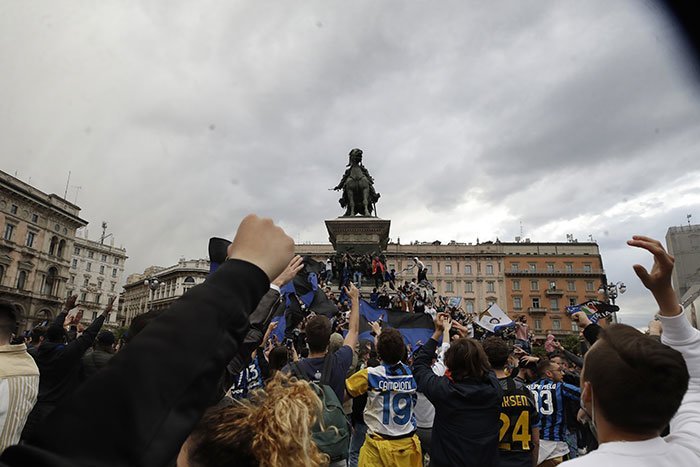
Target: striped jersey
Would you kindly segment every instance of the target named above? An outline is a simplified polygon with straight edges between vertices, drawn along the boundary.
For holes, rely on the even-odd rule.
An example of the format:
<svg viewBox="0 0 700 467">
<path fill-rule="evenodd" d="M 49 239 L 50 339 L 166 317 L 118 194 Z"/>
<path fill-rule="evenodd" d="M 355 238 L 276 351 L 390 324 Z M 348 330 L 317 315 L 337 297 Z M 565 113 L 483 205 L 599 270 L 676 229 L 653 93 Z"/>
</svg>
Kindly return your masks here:
<svg viewBox="0 0 700 467">
<path fill-rule="evenodd" d="M 407 435 L 416 430 L 416 421 L 414 411 L 417 398 L 416 394 L 417 386 L 410 369 L 407 365 L 400 362 L 393 365 L 386 364 L 361 370 L 349 377 L 346 381 L 346 389 L 351 396 L 356 397 L 366 392 L 368 396 L 367 404 L 364 413 L 364 419 L 370 433 L 390 437 L 397 437 Z"/>
<path fill-rule="evenodd" d="M 566 441 L 567 428 L 565 421 L 565 398 L 578 402 L 581 394 L 580 388 L 563 382 L 555 382 L 544 377 L 528 386 L 533 395 L 540 414 L 540 439 L 552 441 Z"/>
<path fill-rule="evenodd" d="M 239 374 L 230 390 L 231 397 L 235 399 L 240 399 L 247 398 L 250 392 L 256 389 L 262 388 L 264 385 L 262 373 L 257 354 L 256 355 L 248 366 L 242 371 Z"/>
<path fill-rule="evenodd" d="M 33 359 L 27 352 L 25 344 L 0 346 L 0 453 L 7 447 L 18 443 L 27 418 L 37 399 L 39 384 L 39 370 Z"/>
</svg>

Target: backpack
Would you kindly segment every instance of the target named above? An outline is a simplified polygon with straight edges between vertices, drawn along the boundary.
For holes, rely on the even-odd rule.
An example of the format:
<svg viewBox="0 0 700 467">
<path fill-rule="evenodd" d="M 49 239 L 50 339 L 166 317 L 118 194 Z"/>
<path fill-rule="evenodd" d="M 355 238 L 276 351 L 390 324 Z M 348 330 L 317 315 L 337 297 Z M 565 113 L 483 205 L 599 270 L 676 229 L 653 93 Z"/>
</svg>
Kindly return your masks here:
<svg viewBox="0 0 700 467">
<path fill-rule="evenodd" d="M 299 379 L 308 381 L 315 393 L 321 400 L 323 406 L 322 415 L 312 429 L 312 438 L 320 451 L 328 455 L 331 463 L 347 458 L 350 441 L 350 431 L 348 422 L 344 412 L 342 404 L 333 390 L 329 385 L 332 361 L 332 354 L 327 354 L 325 358 L 320 383 L 318 384 L 310 381 L 301 370 L 297 363 L 291 362 L 292 374 Z"/>
</svg>

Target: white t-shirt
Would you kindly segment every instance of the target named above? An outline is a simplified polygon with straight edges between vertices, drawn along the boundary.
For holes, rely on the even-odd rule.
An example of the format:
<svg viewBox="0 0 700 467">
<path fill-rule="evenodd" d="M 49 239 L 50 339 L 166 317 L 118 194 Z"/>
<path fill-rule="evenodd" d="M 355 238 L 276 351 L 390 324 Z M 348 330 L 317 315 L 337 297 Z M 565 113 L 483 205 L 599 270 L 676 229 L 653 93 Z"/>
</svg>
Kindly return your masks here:
<svg viewBox="0 0 700 467">
<path fill-rule="evenodd" d="M 700 466 L 700 331 L 691 327 L 685 315 L 682 313 L 673 317 L 659 316 L 663 327 L 662 342 L 682 353 L 687 365 L 690 377 L 689 386 L 678 411 L 670 423 L 670 435 L 664 438 L 657 437 L 646 441 L 626 442 L 610 442 L 602 444 L 598 449 L 582 457 L 562 463 L 564 467 L 683 467 Z"/>
<path fill-rule="evenodd" d="M 417 392 L 417 402 L 414 409 L 417 427 L 428 429 L 432 428 L 434 422 L 435 412 L 435 408 L 425 395 L 420 392 Z M 446 371 L 446 367 L 444 364 L 444 355 L 449 347 L 449 344 L 442 344 L 438 354 L 437 361 L 433 364 L 432 369 L 435 374 L 442 377 Z"/>
</svg>

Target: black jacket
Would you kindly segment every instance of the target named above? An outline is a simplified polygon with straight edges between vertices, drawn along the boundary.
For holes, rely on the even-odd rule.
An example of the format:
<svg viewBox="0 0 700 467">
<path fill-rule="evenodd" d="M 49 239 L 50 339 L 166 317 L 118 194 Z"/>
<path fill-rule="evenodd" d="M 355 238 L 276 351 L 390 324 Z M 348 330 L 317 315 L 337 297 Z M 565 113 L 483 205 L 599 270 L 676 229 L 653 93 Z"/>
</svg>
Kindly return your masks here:
<svg viewBox="0 0 700 467">
<path fill-rule="evenodd" d="M 92 345 L 103 324 L 105 317 L 101 315 L 93 321 L 90 325 L 78 338 L 67 344 L 44 341 L 35 352 L 35 360 L 40 372 L 40 381 L 37 402 L 42 403 L 57 404 L 73 392 L 80 385 L 81 361 L 84 354 Z M 66 313 L 62 311 L 54 321 L 62 326 Z"/>
<path fill-rule="evenodd" d="M 0 466 L 146 466 L 153 467 L 166 465 L 174 460 L 182 444 L 201 417 L 216 390 L 220 377 L 248 331 L 248 316 L 269 287 L 269 280 L 261 269 L 245 261 L 228 260 L 201 285 L 191 289 L 111 359 L 110 364 L 84 384 L 49 416 L 39 433 L 39 441 L 34 445 L 11 446 L 0 455 Z M 80 433 L 80 443 L 75 442 L 76 433 Z"/>
<path fill-rule="evenodd" d="M 435 375 L 431 368 L 432 359 L 439 343 L 430 338 L 414 358 L 413 372 L 419 391 L 423 393 L 435 407 L 435 415 L 430 452 L 431 467 L 454 466 L 492 467 L 498 465 L 498 437 L 500 426 L 500 414 L 502 398 L 502 390 L 496 376 L 491 372 L 484 380 L 468 379 L 463 381 L 455 382 L 448 377 Z"/>
</svg>

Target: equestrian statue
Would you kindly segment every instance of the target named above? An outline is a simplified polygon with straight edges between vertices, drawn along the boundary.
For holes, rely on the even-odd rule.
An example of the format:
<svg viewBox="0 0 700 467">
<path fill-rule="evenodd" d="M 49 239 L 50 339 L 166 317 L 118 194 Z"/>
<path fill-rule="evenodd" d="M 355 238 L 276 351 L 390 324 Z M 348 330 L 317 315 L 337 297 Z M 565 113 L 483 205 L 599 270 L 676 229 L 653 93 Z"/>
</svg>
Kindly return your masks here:
<svg viewBox="0 0 700 467">
<path fill-rule="evenodd" d="M 349 217 L 358 215 L 367 217 L 376 216 L 376 203 L 381 195 L 374 190 L 374 181 L 367 170 L 362 163 L 363 150 L 355 148 L 350 151 L 349 156 L 349 162 L 346 170 L 339 184 L 331 190 L 336 191 L 343 190 L 343 194 L 339 201 L 340 205 L 347 210 L 343 217 Z"/>
</svg>

